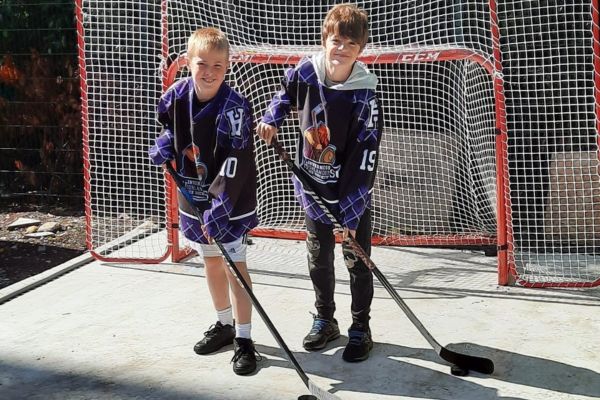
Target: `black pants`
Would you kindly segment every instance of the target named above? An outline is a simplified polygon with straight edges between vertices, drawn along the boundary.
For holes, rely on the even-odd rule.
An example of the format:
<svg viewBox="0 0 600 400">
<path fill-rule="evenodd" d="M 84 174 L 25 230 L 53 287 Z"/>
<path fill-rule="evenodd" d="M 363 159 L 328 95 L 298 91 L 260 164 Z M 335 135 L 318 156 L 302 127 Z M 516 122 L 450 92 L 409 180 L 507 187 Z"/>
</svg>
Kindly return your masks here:
<svg viewBox="0 0 600 400">
<path fill-rule="evenodd" d="M 316 298 L 315 304 L 319 317 L 330 320 L 333 318 L 335 310 L 334 293 L 335 289 L 334 252 L 335 241 L 332 225 L 327 225 L 311 219 L 307 216 L 305 219 L 308 233 L 307 239 L 308 261 L 309 272 L 315 292 Z M 342 245 L 344 260 L 350 275 L 350 286 L 352 299 L 351 310 L 353 322 L 363 323 L 368 325 L 370 309 L 373 296 L 373 277 L 371 272 L 361 259 L 357 256 L 348 243 L 344 241 Z M 367 208 L 360 221 L 356 233 L 356 239 L 369 256 L 371 249 L 371 219 L 370 210 Z"/>
</svg>

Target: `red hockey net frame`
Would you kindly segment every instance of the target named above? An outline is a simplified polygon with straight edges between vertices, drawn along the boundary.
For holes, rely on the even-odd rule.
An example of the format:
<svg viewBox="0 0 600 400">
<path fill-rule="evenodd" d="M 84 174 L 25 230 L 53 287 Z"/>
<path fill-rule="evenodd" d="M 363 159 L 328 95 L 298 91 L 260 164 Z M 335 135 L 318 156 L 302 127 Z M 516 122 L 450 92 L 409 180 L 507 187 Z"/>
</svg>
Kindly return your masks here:
<svg viewBox="0 0 600 400">
<path fill-rule="evenodd" d="M 399 235 L 373 236 L 372 241 L 374 245 L 413 246 L 441 245 L 454 246 L 466 246 L 471 245 L 480 246 L 489 245 L 498 246 L 499 274 L 499 282 L 508 283 L 509 279 L 506 264 L 506 231 L 503 217 L 505 213 L 504 167 L 505 149 L 503 135 L 506 135 L 504 115 L 499 112 L 496 116 L 496 179 L 499 196 L 496 201 L 498 220 L 497 235 Z M 499 75 L 494 73 L 494 66 L 482 55 L 468 49 L 444 49 L 408 51 L 378 55 L 363 56 L 358 59 L 370 67 L 379 64 L 426 63 L 454 61 L 467 61 L 475 63 L 488 73 L 491 80 L 496 80 L 495 85 L 501 88 L 503 84 Z M 189 248 L 180 246 L 177 227 L 177 204 L 173 182 L 169 182 L 167 186 L 169 209 L 169 239 L 171 243 L 173 261 L 179 261 L 191 255 Z M 232 63 L 268 64 L 277 65 L 295 65 L 301 60 L 301 56 L 248 53 L 238 53 L 232 56 Z M 304 240 L 307 234 L 303 231 L 262 228 L 258 227 L 252 231 L 252 235 L 264 237 Z M 187 57 L 179 56 L 164 72 L 164 88 L 169 87 L 176 79 L 180 72 L 187 68 Z M 494 100 L 499 105 L 494 109 L 502 111 L 502 91 L 498 91 Z"/>
<path fill-rule="evenodd" d="M 497 80 L 496 95 L 503 97 L 498 104 L 505 126 L 500 127 L 505 168 L 504 175 L 506 242 L 506 264 L 499 263 L 499 284 L 517 284 L 524 287 L 539 288 L 551 287 L 576 288 L 600 286 L 600 22 L 598 0 L 545 9 L 537 3 L 517 4 L 500 0 L 490 0 L 494 68 L 503 79 Z M 583 116 L 582 107 L 590 104 L 579 90 L 591 87 L 593 94 L 593 129 L 589 116 Z M 562 90 L 558 96 L 548 92 L 548 87 L 577 88 L 576 94 Z M 591 70 L 592 86 L 579 71 Z M 549 146 L 547 139 L 563 144 L 563 150 Z M 534 31 L 536 39 L 520 35 Z M 540 10 L 545 10 L 544 18 L 526 17 L 541 14 Z M 524 178 L 523 170 L 532 172 L 532 177 Z M 509 95 L 513 104 L 508 108 L 506 99 Z M 543 149 L 538 154 L 533 150 L 536 146 Z M 544 211 L 539 210 L 540 202 L 544 202 Z M 524 65 L 533 67 L 522 73 Z M 539 161 L 545 156 L 546 165 Z M 507 115 L 511 117 L 512 122 L 507 122 Z M 581 193 L 583 198 L 574 201 Z M 500 46 L 501 36 L 504 43 Z"/>
</svg>

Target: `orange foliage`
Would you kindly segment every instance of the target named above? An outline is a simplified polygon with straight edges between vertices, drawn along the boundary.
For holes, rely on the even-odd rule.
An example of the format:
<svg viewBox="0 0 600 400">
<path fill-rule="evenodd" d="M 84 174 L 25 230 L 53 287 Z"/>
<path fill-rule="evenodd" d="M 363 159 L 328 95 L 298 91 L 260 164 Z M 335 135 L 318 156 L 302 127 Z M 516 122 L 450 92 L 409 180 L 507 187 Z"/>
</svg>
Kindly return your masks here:
<svg viewBox="0 0 600 400">
<path fill-rule="evenodd" d="M 22 74 L 16 67 L 12 58 L 11 54 L 6 54 L 2 63 L 0 66 L 0 82 L 1 82 L 10 86 L 15 86 L 19 80 Z"/>
</svg>

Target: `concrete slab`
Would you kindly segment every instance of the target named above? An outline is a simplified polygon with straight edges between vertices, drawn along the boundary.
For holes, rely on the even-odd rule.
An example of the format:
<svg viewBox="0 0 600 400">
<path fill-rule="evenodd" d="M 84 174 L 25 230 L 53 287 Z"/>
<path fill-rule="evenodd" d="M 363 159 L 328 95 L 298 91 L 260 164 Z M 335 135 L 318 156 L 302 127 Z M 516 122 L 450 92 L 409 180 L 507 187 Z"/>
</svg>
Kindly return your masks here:
<svg viewBox="0 0 600 400">
<path fill-rule="evenodd" d="M 443 345 L 494 359 L 497 371 L 490 376 L 473 373 L 466 377 L 451 376 L 448 365 L 441 361 L 377 281 L 371 321 L 375 346 L 369 360 L 355 365 L 341 361 L 345 335 L 320 352 L 308 353 L 301 348 L 301 340 L 310 328 L 313 294 L 306 270 L 304 244 L 300 242 L 256 238 L 249 250 L 249 263 L 254 282 L 255 294 L 313 382 L 343 399 L 591 399 L 600 398 L 600 289 L 530 289 L 496 286 L 495 259 L 471 252 L 410 248 L 375 248 L 372 258 L 430 332 Z M 89 263 L 0 305 L 0 399 L 295 399 L 308 392 L 256 312 L 253 325 L 253 337 L 263 358 L 256 373 L 247 377 L 237 377 L 230 368 L 231 347 L 210 356 L 197 356 L 191 348 L 215 318 L 201 265 L 197 259 L 181 264 L 164 263 L 156 265 Z M 337 249 L 337 318 L 343 331 L 350 325 L 348 276 Z"/>
</svg>

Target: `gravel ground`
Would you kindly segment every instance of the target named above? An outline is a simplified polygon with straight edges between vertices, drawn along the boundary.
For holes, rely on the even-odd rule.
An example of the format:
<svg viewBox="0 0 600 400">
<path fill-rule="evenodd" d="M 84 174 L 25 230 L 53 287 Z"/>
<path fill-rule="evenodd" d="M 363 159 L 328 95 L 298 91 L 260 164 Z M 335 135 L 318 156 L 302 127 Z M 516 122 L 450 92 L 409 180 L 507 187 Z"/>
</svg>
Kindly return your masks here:
<svg viewBox="0 0 600 400">
<path fill-rule="evenodd" d="M 0 288 L 7 286 L 58 265 L 83 253 L 86 249 L 85 238 L 85 217 L 82 209 L 42 206 L 38 207 L 17 205 L 3 205 L 0 210 Z M 58 222 L 62 228 L 52 236 L 41 238 L 30 238 L 25 236 L 25 227 L 14 230 L 8 230 L 7 226 L 19 218 L 27 218 L 36 219 L 42 222 Z"/>
</svg>

